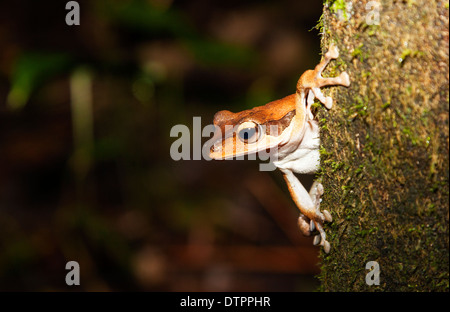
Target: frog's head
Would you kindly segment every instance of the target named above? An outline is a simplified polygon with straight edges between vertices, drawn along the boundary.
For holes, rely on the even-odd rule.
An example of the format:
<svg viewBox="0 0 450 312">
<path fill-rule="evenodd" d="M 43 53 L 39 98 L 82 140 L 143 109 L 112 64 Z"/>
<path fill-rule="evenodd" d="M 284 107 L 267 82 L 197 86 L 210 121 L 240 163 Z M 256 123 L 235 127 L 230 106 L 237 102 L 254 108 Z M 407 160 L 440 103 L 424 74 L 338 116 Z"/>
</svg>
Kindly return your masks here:
<svg viewBox="0 0 450 312">
<path fill-rule="evenodd" d="M 296 110 L 296 96 L 293 94 L 282 99 L 268 103 L 268 104 L 240 112 L 234 113 L 225 110 L 217 112 L 214 117 L 214 125 L 216 128 L 213 139 L 214 144 L 211 148 L 210 153 L 210 157 L 217 160 L 222 159 L 226 159 L 273 149 L 289 144 L 290 136 L 295 123 L 295 127 L 304 127 L 306 113 L 302 110 L 299 114 Z M 298 123 L 304 123 L 299 126 Z"/>
</svg>

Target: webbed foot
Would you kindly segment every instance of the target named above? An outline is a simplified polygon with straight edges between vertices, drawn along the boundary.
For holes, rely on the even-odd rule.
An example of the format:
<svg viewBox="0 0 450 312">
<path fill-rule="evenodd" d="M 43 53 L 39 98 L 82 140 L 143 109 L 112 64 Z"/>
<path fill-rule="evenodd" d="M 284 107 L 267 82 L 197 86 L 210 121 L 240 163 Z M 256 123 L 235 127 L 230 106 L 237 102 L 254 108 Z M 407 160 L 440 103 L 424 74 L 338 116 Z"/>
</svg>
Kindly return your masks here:
<svg viewBox="0 0 450 312">
<path fill-rule="evenodd" d="M 316 230 L 320 233 L 314 237 L 313 245 L 323 245 L 325 253 L 329 253 L 330 249 L 330 243 L 326 239 L 326 234 L 323 228 L 323 224 L 325 221 L 332 222 L 332 217 L 330 213 L 326 210 L 320 211 L 321 196 L 324 192 L 323 187 L 321 183 L 316 181 L 313 184 L 309 193 L 311 199 L 315 206 L 315 216 L 311 219 L 302 214 L 300 216 L 298 220 L 298 224 L 301 231 L 305 236 L 310 236 L 312 232 Z"/>
</svg>

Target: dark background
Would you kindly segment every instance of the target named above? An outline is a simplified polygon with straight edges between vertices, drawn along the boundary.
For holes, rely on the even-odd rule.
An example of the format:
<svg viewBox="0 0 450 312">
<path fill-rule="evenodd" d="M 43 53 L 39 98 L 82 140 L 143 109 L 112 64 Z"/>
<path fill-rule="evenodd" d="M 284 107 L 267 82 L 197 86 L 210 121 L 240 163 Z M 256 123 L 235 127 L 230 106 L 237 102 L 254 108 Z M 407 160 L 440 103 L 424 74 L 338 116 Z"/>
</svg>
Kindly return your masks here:
<svg viewBox="0 0 450 312">
<path fill-rule="evenodd" d="M 294 92 L 297 80 L 303 71 L 314 67 L 320 59 L 319 31 L 314 28 L 321 15 L 322 3 L 318 1 L 173 1 L 169 0 L 127 1 L 78 1 L 81 8 L 81 26 L 66 26 L 66 1 L 33 1 L 20 0 L 0 3 L 0 290 L 51 291 L 81 290 L 92 291 L 126 290 L 165 291 L 308 291 L 317 289 L 318 281 L 314 276 L 319 272 L 318 248 L 312 245 L 312 239 L 302 237 L 296 226 L 298 213 L 279 172 L 259 172 L 258 161 L 238 161 L 172 160 L 169 151 L 174 140 L 169 134 L 173 125 L 184 124 L 191 128 L 194 115 L 202 118 L 202 127 L 210 124 L 216 111 L 224 109 L 238 111 L 263 104 Z M 65 263 L 74 260 L 81 266 L 81 285 L 69 287 L 65 283 Z"/>
</svg>

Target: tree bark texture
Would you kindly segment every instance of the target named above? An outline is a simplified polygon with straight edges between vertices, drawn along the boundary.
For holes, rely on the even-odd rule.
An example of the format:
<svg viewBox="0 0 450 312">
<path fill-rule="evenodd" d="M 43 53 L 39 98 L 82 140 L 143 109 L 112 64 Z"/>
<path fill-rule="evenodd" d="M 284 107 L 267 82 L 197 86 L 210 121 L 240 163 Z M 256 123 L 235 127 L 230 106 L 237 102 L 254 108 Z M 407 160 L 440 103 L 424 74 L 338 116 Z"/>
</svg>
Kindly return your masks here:
<svg viewBox="0 0 450 312">
<path fill-rule="evenodd" d="M 449 285 L 449 75 L 449 2 L 413 0 L 405 1 L 325 1 L 323 15 L 318 26 L 321 30 L 323 51 L 333 42 L 339 47 L 340 57 L 329 65 L 327 74 L 334 77 L 345 69 L 351 77 L 350 88 L 332 87 L 326 92 L 334 98 L 334 107 L 329 111 L 322 107 L 316 108 L 321 127 L 321 177 L 325 190 L 321 206 L 332 213 L 333 221 L 325 227 L 331 247 L 330 254 L 322 254 L 321 291 L 449 291 Z M 366 276 L 371 270 L 365 267 L 370 260 L 379 263 L 379 285 L 367 285 Z"/>
</svg>

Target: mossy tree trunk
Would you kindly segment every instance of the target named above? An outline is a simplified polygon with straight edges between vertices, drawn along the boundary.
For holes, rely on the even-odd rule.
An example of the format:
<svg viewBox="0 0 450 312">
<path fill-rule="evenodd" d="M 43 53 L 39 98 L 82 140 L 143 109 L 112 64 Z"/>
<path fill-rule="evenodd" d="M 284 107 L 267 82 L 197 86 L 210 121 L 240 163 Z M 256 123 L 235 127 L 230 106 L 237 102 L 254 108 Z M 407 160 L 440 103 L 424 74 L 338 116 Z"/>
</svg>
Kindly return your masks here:
<svg viewBox="0 0 450 312">
<path fill-rule="evenodd" d="M 340 58 L 329 66 L 328 71 L 331 77 L 346 69 L 352 79 L 350 88 L 334 87 L 327 90 L 334 97 L 334 106 L 330 111 L 320 107 L 318 113 L 321 125 L 321 174 L 325 191 L 321 208 L 331 211 L 335 220 L 325 228 L 332 248 L 329 255 L 322 254 L 321 290 L 327 291 L 449 291 L 449 158 L 449 18 L 448 1 L 394 0 L 380 1 L 378 9 L 373 1 L 326 1 L 320 24 L 323 34 L 323 51 L 334 41 L 340 49 Z M 378 262 L 380 270 L 380 284 L 369 286 L 366 282 L 366 264 L 369 260 Z"/>
</svg>

